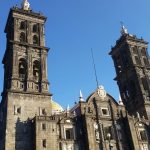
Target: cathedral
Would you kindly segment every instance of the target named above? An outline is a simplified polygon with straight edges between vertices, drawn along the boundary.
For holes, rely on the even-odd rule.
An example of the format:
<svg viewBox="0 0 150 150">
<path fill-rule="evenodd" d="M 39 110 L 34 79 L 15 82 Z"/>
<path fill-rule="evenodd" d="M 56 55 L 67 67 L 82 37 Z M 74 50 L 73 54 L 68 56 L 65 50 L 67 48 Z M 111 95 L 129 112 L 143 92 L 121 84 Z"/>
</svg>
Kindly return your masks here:
<svg viewBox="0 0 150 150">
<path fill-rule="evenodd" d="M 49 84 L 47 70 L 47 57 L 49 50 L 49 48 L 45 46 L 45 36 L 44 25 L 46 21 L 46 17 L 40 13 L 33 12 L 28 1 L 24 0 L 21 7 L 16 6 L 11 8 L 8 17 L 5 29 L 6 37 L 6 50 L 2 62 L 4 66 L 4 82 L 2 94 L 2 99 L 0 103 L 0 150 L 150 150 L 150 62 L 148 52 L 148 42 L 141 38 L 138 38 L 134 35 L 129 34 L 126 28 L 122 25 L 121 35 L 116 42 L 115 46 L 111 48 L 109 54 L 112 58 L 116 72 L 116 77 L 113 79 L 116 81 L 120 91 L 120 101 L 118 102 L 110 95 L 105 90 L 103 86 L 99 86 L 85 101 L 80 91 L 79 101 L 71 108 L 64 110 L 60 105 L 53 101 L 51 92 L 49 90 Z"/>
</svg>

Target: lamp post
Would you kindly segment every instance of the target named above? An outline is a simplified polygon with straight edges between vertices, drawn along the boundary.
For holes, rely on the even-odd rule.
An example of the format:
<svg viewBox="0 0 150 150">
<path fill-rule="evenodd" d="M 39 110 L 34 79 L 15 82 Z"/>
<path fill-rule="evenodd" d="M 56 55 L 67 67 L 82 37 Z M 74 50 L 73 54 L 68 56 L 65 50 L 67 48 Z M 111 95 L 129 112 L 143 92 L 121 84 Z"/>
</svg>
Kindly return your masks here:
<svg viewBox="0 0 150 150">
<path fill-rule="evenodd" d="M 112 150 L 113 146 L 113 144 L 111 142 L 111 134 L 109 133 L 108 132 L 107 136 L 109 144 L 109 150 Z"/>
</svg>

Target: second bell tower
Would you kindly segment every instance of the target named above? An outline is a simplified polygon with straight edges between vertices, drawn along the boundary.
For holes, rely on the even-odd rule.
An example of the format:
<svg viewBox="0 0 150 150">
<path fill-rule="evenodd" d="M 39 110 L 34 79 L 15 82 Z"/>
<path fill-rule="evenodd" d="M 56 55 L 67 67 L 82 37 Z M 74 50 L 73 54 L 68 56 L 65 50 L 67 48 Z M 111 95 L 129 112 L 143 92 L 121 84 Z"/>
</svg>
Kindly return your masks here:
<svg viewBox="0 0 150 150">
<path fill-rule="evenodd" d="M 120 92 L 121 96 L 122 99 L 127 111 L 132 115 L 136 115 L 137 111 L 141 116 L 147 117 L 145 118 L 150 118 L 150 68 L 149 57 L 147 47 L 148 49 L 148 43 L 141 38 L 141 39 L 138 38 L 134 35 L 128 34 L 127 29 L 123 26 L 121 31 L 121 35 L 120 39 L 116 41 L 116 44 L 112 49 L 110 53 L 114 62 L 114 64 L 116 71 L 116 76 L 115 80 L 116 80 L 119 87 Z"/>
</svg>

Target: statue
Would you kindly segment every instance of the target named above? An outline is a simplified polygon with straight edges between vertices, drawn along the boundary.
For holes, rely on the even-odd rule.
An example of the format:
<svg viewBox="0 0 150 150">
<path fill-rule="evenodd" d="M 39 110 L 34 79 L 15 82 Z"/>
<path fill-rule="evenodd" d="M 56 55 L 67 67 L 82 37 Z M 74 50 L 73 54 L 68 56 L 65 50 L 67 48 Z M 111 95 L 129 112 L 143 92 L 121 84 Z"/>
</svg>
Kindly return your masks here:
<svg viewBox="0 0 150 150">
<path fill-rule="evenodd" d="M 28 0 L 24 0 L 22 4 L 23 11 L 24 10 L 29 10 L 30 8 L 30 2 L 29 4 Z"/>
<path fill-rule="evenodd" d="M 124 35 L 128 34 L 128 31 L 123 24 L 123 22 L 121 22 L 121 34 Z"/>
</svg>

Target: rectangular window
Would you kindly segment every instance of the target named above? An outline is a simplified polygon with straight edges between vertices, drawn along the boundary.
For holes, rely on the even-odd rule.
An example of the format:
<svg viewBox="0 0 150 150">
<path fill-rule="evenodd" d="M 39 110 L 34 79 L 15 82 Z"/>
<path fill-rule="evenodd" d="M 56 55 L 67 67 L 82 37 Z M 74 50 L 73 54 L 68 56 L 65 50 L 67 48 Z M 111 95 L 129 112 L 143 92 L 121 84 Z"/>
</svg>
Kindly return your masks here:
<svg viewBox="0 0 150 150">
<path fill-rule="evenodd" d="M 104 132 L 105 140 L 115 139 L 114 138 L 114 130 L 112 126 L 106 126 L 108 127 L 104 127 Z"/>
<path fill-rule="evenodd" d="M 141 78 L 144 90 L 149 90 L 149 87 L 148 82 L 146 78 Z"/>
<path fill-rule="evenodd" d="M 138 54 L 138 49 L 135 47 L 133 47 L 132 50 L 133 54 Z"/>
<path fill-rule="evenodd" d="M 144 65 L 147 65 L 145 66 L 149 65 L 149 63 L 147 59 L 145 58 L 143 58 Z"/>
<path fill-rule="evenodd" d="M 42 143 L 43 148 L 46 148 L 47 147 L 47 143 L 45 138 L 44 140 L 43 138 Z"/>
<path fill-rule="evenodd" d="M 44 123 L 42 123 L 42 130 L 46 130 L 46 124 Z"/>
<path fill-rule="evenodd" d="M 105 116 L 109 116 L 110 114 L 108 108 L 101 108 L 102 115 Z"/>
<path fill-rule="evenodd" d="M 20 89 L 23 89 L 24 87 L 23 83 L 20 83 Z"/>
<path fill-rule="evenodd" d="M 146 56 L 146 49 L 144 48 L 140 50 L 142 51 L 141 52 L 142 56 Z"/>
<path fill-rule="evenodd" d="M 73 139 L 74 138 L 73 133 L 73 128 L 67 128 L 65 129 L 66 139 Z"/>
<path fill-rule="evenodd" d="M 111 126 L 107 126 L 109 127 L 104 127 L 104 130 L 105 140 L 107 140 L 111 139 L 112 135 L 111 137 Z"/>
<path fill-rule="evenodd" d="M 14 114 L 17 115 L 21 114 L 21 107 L 17 106 L 14 106 Z"/>
<path fill-rule="evenodd" d="M 135 61 L 137 65 L 140 65 L 141 63 L 139 58 L 137 57 L 139 56 L 135 56 Z"/>
<path fill-rule="evenodd" d="M 17 114 L 21 114 L 21 107 L 20 107 L 18 108 L 17 109 Z"/>
<path fill-rule="evenodd" d="M 41 110 L 41 115 L 45 115 L 43 116 L 47 115 L 46 110 L 47 109 L 43 108 Z"/>
<path fill-rule="evenodd" d="M 140 138 L 142 141 L 147 141 L 147 137 L 146 132 L 145 130 L 139 130 Z"/>
<path fill-rule="evenodd" d="M 36 86 L 36 90 L 40 89 L 39 88 L 37 84 Z"/>
</svg>

